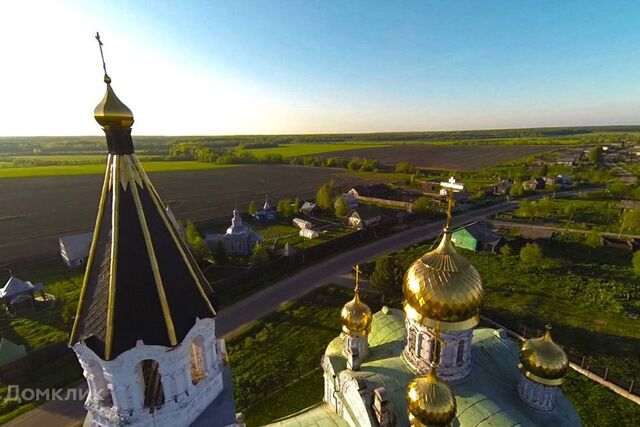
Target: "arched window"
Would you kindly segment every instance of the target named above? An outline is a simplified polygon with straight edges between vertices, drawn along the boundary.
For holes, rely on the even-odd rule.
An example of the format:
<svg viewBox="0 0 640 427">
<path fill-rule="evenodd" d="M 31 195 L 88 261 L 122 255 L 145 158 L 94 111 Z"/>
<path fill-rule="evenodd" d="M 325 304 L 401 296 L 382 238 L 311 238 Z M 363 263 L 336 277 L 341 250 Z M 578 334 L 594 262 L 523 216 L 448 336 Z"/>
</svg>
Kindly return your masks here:
<svg viewBox="0 0 640 427">
<path fill-rule="evenodd" d="M 407 345 L 409 351 L 413 353 L 415 351 L 416 341 L 416 330 L 412 328 L 409 328 L 408 340 Z"/>
<path fill-rule="evenodd" d="M 435 363 L 437 366 L 440 362 L 441 350 L 441 341 L 436 339 L 434 338 L 436 337 L 432 337 L 429 341 L 429 346 L 431 351 L 429 353 L 429 363 Z"/>
<path fill-rule="evenodd" d="M 147 359 L 142 361 L 139 365 L 140 367 L 140 375 L 142 376 L 142 380 L 144 397 L 144 408 L 148 408 L 152 414 L 157 409 L 161 408 L 165 402 L 163 387 L 158 362 L 154 360 Z"/>
<path fill-rule="evenodd" d="M 463 340 L 462 340 L 458 342 L 456 358 L 456 364 L 460 367 L 463 363 L 465 343 Z"/>
<path fill-rule="evenodd" d="M 206 361 L 206 356 L 205 356 L 203 339 L 200 335 L 193 340 L 191 344 L 190 357 L 191 374 L 192 384 L 196 384 L 198 383 L 207 376 Z"/>
<path fill-rule="evenodd" d="M 95 362 L 91 362 L 89 369 L 91 375 L 93 379 L 93 389 L 91 390 L 93 394 L 93 400 L 98 403 L 102 406 L 113 406 L 113 401 L 111 391 L 108 387 L 108 383 L 104 375 L 103 369 L 99 364 Z"/>
</svg>

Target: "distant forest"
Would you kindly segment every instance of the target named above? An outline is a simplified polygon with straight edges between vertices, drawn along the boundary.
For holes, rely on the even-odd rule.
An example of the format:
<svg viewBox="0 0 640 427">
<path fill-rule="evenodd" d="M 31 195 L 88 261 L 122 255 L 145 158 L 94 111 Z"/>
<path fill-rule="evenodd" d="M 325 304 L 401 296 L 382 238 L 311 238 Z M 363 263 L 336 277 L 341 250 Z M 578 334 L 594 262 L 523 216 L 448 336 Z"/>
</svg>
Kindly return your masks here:
<svg viewBox="0 0 640 427">
<path fill-rule="evenodd" d="M 476 145 L 481 144 L 587 144 L 604 143 L 627 139 L 636 140 L 637 135 L 629 135 L 640 131 L 640 126 L 598 126 L 594 127 L 569 127 L 452 131 L 368 133 L 346 134 L 261 135 L 197 136 L 134 136 L 137 152 L 149 155 L 167 155 L 171 146 L 181 143 L 189 143 L 205 147 L 228 148 L 272 147 L 282 144 L 309 143 L 419 143 Z M 70 136 L 68 137 L 0 137 L 0 155 L 90 154 L 95 153 L 103 153 L 105 149 L 104 136 Z"/>
</svg>

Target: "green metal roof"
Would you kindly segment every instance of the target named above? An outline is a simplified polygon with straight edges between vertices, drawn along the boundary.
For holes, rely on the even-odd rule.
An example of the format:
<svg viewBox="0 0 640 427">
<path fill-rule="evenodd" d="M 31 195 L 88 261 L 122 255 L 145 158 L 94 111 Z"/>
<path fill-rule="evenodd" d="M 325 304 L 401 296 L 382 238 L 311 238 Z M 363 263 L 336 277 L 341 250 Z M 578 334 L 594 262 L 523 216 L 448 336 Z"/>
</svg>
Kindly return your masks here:
<svg viewBox="0 0 640 427">
<path fill-rule="evenodd" d="M 16 344 L 4 338 L 0 339 L 0 366 L 3 366 L 7 364 L 23 357 L 27 354 L 25 347 L 21 345 Z"/>
<path fill-rule="evenodd" d="M 322 402 L 304 410 L 281 419 L 268 426 L 295 427 L 348 427 L 347 422 L 337 415 L 329 405 L 323 402 Z"/>
<path fill-rule="evenodd" d="M 519 352 L 519 346 L 497 330 L 486 328 L 477 328 L 473 334 L 472 349 L 473 365 L 471 374 L 465 379 L 449 383 L 456 395 L 457 409 L 457 418 L 453 425 L 468 427 L 475 426 L 537 426 L 541 425 L 558 426 L 580 426 L 581 422 L 574 408 L 563 394 L 559 392 L 555 409 L 550 413 L 544 414 L 533 411 L 520 401 L 517 391 L 517 385 L 520 379 L 517 363 Z M 408 421 L 405 397 L 406 385 L 416 374 L 400 357 L 405 341 L 405 328 L 403 311 L 394 309 L 384 310 L 374 314 L 369 338 L 370 348 L 370 355 L 358 371 L 345 371 L 352 378 L 363 377 L 371 384 L 371 391 L 380 385 L 385 387 L 393 404 L 399 426 L 408 426 Z M 333 340 L 327 348 L 326 353 L 335 372 L 340 372 L 346 370 L 346 362 L 341 353 L 342 335 Z"/>
</svg>

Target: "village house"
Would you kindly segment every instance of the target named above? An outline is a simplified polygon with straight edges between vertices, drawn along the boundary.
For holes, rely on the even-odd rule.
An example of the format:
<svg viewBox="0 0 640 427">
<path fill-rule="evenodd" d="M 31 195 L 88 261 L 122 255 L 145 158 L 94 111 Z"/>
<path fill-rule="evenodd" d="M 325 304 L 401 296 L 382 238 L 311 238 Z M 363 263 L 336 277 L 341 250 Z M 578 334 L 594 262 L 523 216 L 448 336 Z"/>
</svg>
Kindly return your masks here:
<svg viewBox="0 0 640 427">
<path fill-rule="evenodd" d="M 357 207 L 358 206 L 358 202 L 356 196 L 352 193 L 347 193 L 343 194 L 339 197 L 347 204 L 348 208 L 353 209 Z M 334 206 L 337 204 L 338 200 L 337 198 Z"/>
<path fill-rule="evenodd" d="M 93 234 L 92 232 L 72 235 L 61 237 L 58 239 L 59 251 L 64 263 L 70 268 L 74 268 L 79 267 L 85 264 L 88 257 Z"/>
<path fill-rule="evenodd" d="M 299 209 L 302 214 L 308 216 L 315 214 L 319 209 L 315 203 L 307 201 L 305 201 Z"/>
<path fill-rule="evenodd" d="M 0 290 L 0 298 L 10 313 L 15 315 L 33 310 L 35 307 L 34 303 L 35 297 L 34 293 L 37 292 L 41 293 L 42 298 L 44 299 L 43 284 L 39 283 L 34 284 L 29 281 L 24 281 L 15 277 L 12 275 Z"/>
<path fill-rule="evenodd" d="M 513 184 L 509 181 L 507 180 L 503 180 L 498 183 L 493 185 L 492 188 L 492 194 L 497 195 L 507 195 L 512 187 Z"/>
<path fill-rule="evenodd" d="M 377 206 L 373 205 L 365 205 L 357 208 L 352 211 L 348 218 L 348 222 L 351 227 L 355 228 L 360 230 L 365 229 L 378 224 L 382 221 L 382 212 Z"/>
<path fill-rule="evenodd" d="M 372 198 L 385 198 L 389 196 L 393 191 L 388 185 L 381 183 L 377 183 L 379 184 L 361 185 L 355 186 L 348 191 L 347 193 L 351 194 L 357 198 L 361 197 Z"/>
<path fill-rule="evenodd" d="M 439 196 L 440 194 L 440 183 L 432 182 L 426 182 L 422 184 L 421 188 L 421 192 L 423 195 L 430 196 Z"/>
<path fill-rule="evenodd" d="M 528 180 L 522 182 L 522 186 L 525 191 L 531 191 L 540 190 L 545 188 L 545 182 L 544 178 L 543 178 L 537 177 L 539 178 L 532 178 Z"/>
<path fill-rule="evenodd" d="M 455 246 L 474 251 L 483 251 L 496 252 L 503 241 L 503 238 L 495 232 L 484 222 L 475 222 L 453 232 L 451 239 Z"/>
</svg>

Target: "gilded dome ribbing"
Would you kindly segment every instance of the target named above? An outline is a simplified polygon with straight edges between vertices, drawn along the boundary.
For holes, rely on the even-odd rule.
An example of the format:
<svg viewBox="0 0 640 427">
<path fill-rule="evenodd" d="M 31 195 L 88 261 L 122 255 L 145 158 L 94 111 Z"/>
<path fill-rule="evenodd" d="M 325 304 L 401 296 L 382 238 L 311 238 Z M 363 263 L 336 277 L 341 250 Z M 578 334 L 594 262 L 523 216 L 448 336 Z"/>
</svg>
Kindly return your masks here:
<svg viewBox="0 0 640 427">
<path fill-rule="evenodd" d="M 441 327 L 443 331 L 466 329 L 473 327 L 478 323 L 479 311 L 483 301 L 484 295 L 482 280 L 478 272 L 464 257 L 457 253 L 451 241 L 451 232 L 446 231 L 438 247 L 434 250 L 424 255 L 413 263 L 407 271 L 404 278 L 403 289 L 405 300 L 405 310 L 408 316 L 419 322 L 428 324 L 437 321 L 441 322 Z"/>
<path fill-rule="evenodd" d="M 562 384 L 569 367 L 569 361 L 567 356 L 563 349 L 557 344 L 552 339 L 549 325 L 542 337 L 526 340 L 521 349 L 519 367 L 524 375 L 534 381 L 547 385 L 558 385 Z"/>
<path fill-rule="evenodd" d="M 363 336 L 367 335 L 371 327 L 372 313 L 368 305 L 361 301 L 359 296 L 359 292 L 356 291 L 353 299 L 346 303 L 341 310 L 342 328 L 345 333 L 354 336 Z"/>
<path fill-rule="evenodd" d="M 105 94 L 101 102 L 94 108 L 94 117 L 99 124 L 103 127 L 112 128 L 130 128 L 134 122 L 134 118 L 131 111 L 116 95 L 111 86 L 111 80 L 108 75 L 105 74 L 104 80 L 107 85 Z"/>
<path fill-rule="evenodd" d="M 456 415 L 456 401 L 452 390 L 447 384 L 439 380 L 433 369 L 430 374 L 414 378 L 409 384 L 407 388 L 406 397 L 409 419 L 412 426 L 418 427 L 427 426 L 447 426 L 452 422 Z"/>
</svg>

